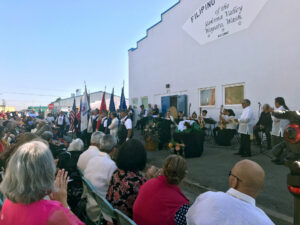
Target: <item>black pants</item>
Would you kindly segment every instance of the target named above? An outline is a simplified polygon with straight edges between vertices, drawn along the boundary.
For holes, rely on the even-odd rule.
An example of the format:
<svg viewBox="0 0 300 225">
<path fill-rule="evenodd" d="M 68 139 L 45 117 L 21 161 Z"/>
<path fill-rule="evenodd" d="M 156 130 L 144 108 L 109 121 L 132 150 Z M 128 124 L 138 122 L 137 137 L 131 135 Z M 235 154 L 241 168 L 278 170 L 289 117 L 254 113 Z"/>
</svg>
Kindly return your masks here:
<svg viewBox="0 0 300 225">
<path fill-rule="evenodd" d="M 64 125 L 58 125 L 59 129 L 58 137 L 59 136 L 61 138 L 63 138 L 64 134 Z"/>
<path fill-rule="evenodd" d="M 271 148 L 271 135 L 269 130 L 267 129 L 262 129 L 258 126 L 255 126 L 253 130 L 255 138 L 258 144 L 261 144 L 261 137 L 259 136 L 259 132 L 264 132 L 266 135 L 268 148 Z"/>
<path fill-rule="evenodd" d="M 282 162 L 283 162 L 287 155 L 287 150 L 285 142 L 283 137 L 273 135 L 272 138 L 273 146 L 272 153 L 275 157 L 278 160 Z"/>
<path fill-rule="evenodd" d="M 231 141 L 234 136 L 234 134 L 236 131 L 232 129 L 219 129 L 215 137 L 215 140 L 218 145 L 225 146 L 229 146 L 231 145 Z"/>
<path fill-rule="evenodd" d="M 213 133 L 214 137 L 217 137 L 218 133 L 220 130 L 220 128 L 219 127 L 215 127 L 213 130 Z"/>
<path fill-rule="evenodd" d="M 240 134 L 241 136 L 241 140 L 239 152 L 243 155 L 251 155 L 251 146 L 250 135 L 246 134 Z"/>
</svg>

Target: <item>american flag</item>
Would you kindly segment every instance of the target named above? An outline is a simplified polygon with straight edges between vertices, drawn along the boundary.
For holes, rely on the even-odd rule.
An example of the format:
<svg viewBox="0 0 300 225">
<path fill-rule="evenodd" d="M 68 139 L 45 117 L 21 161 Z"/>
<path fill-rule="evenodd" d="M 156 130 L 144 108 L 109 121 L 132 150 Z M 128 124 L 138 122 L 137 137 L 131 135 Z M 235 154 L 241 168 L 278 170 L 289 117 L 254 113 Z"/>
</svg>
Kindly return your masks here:
<svg viewBox="0 0 300 225">
<path fill-rule="evenodd" d="M 73 105 L 72 110 L 70 113 L 70 130 L 71 132 L 75 132 L 77 122 L 76 107 L 76 102 L 74 97 L 74 101 Z"/>
</svg>

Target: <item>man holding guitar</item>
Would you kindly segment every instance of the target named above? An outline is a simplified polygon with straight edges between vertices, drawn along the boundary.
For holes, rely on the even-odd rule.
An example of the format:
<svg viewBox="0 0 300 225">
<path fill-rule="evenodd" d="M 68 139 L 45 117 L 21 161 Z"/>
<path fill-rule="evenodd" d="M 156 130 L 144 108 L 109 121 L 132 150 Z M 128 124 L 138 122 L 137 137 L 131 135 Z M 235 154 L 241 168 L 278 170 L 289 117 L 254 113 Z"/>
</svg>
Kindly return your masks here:
<svg viewBox="0 0 300 225">
<path fill-rule="evenodd" d="M 251 144 L 250 137 L 253 133 L 254 119 L 254 114 L 252 108 L 250 107 L 251 103 L 249 99 L 244 99 L 242 103 L 243 111 L 241 117 L 237 120 L 236 118 L 234 122 L 239 123 L 239 127 L 238 131 L 241 136 L 240 147 L 239 152 L 235 153 L 236 155 L 240 155 L 243 157 L 250 157 L 251 155 Z"/>
</svg>

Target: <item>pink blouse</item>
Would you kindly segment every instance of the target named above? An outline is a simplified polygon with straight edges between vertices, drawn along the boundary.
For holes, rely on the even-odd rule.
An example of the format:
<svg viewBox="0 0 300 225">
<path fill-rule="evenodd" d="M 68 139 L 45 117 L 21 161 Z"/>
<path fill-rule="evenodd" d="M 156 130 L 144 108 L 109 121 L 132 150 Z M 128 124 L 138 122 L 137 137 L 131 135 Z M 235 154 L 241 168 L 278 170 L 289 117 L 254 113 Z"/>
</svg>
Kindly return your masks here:
<svg viewBox="0 0 300 225">
<path fill-rule="evenodd" d="M 58 201 L 46 200 L 41 200 L 37 202 L 27 205 L 20 203 L 14 203 L 10 200 L 6 199 L 2 208 L 0 216 L 0 225 L 21 225 L 19 224 L 26 225 L 84 225 L 84 223 L 82 222 Z"/>
</svg>

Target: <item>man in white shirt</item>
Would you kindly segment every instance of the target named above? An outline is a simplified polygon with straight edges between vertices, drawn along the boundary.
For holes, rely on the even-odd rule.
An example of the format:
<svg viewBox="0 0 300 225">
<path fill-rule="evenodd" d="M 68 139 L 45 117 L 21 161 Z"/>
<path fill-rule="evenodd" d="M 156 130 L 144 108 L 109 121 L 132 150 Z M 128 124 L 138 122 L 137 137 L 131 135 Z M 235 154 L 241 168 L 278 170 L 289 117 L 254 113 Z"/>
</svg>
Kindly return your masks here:
<svg viewBox="0 0 300 225">
<path fill-rule="evenodd" d="M 50 124 L 54 123 L 55 119 L 51 113 L 50 112 L 47 116 L 46 120 L 47 120 L 49 124 Z"/>
<path fill-rule="evenodd" d="M 61 111 L 56 120 L 56 124 L 59 128 L 59 132 L 58 136 L 62 138 L 64 134 L 65 128 L 67 124 L 67 118 L 62 111 Z"/>
<path fill-rule="evenodd" d="M 111 123 L 108 127 L 109 131 L 110 129 L 110 134 L 115 137 L 117 137 L 118 134 L 119 120 L 117 116 L 117 113 L 116 112 L 112 112 L 110 116 L 111 116 Z"/>
<path fill-rule="evenodd" d="M 272 116 L 273 123 L 272 126 L 272 132 L 271 130 L 273 148 L 272 153 L 275 158 L 271 161 L 273 162 L 279 165 L 280 165 L 284 164 L 284 160 L 286 156 L 287 152 L 284 143 L 284 131 L 290 122 L 289 120 L 276 118 L 277 117 Z M 286 106 L 284 98 L 280 97 L 276 97 L 278 98 L 275 98 L 275 109 L 271 109 L 271 112 L 280 113 L 284 112 L 289 110 L 290 109 Z"/>
<path fill-rule="evenodd" d="M 275 225 L 264 212 L 260 208 L 256 207 L 256 199 L 264 186 L 264 180 L 265 174 L 261 166 L 254 162 L 249 160 L 242 160 L 235 165 L 229 174 L 229 184 L 230 188 L 226 193 L 222 192 L 212 192 L 210 191 L 200 195 L 195 202 L 190 208 L 186 216 L 188 225 L 256 225 Z"/>
<path fill-rule="evenodd" d="M 254 114 L 252 108 L 250 107 L 251 103 L 249 99 L 244 99 L 242 103 L 243 111 L 241 116 L 238 120 L 234 120 L 239 123 L 239 127 L 238 132 L 239 133 L 241 137 L 240 146 L 239 152 L 235 153 L 236 155 L 240 155 L 243 157 L 250 157 L 251 155 L 251 141 L 249 136 L 253 134 L 254 118 Z"/>
<path fill-rule="evenodd" d="M 120 145 L 124 143 L 124 142 L 129 140 L 133 136 L 132 129 L 132 123 L 131 119 L 127 116 L 127 112 L 126 110 L 122 110 L 121 113 L 121 123 L 118 132 L 119 143 Z"/>
<path fill-rule="evenodd" d="M 103 110 L 101 114 L 101 120 L 99 130 L 100 131 L 106 134 L 107 132 L 108 122 L 107 113 L 108 115 L 107 111 Z"/>
<path fill-rule="evenodd" d="M 84 171 L 84 176 L 95 188 L 104 198 L 107 193 L 109 185 L 112 175 L 117 168 L 116 164 L 111 158 L 112 154 L 114 153 L 117 142 L 116 138 L 111 135 L 106 135 L 102 137 L 101 143 L 100 150 L 97 155 L 90 159 L 86 168 Z M 97 222 L 100 210 L 97 204 L 91 196 L 87 195 L 87 200 L 86 211 L 88 216 L 93 222 Z"/>
<path fill-rule="evenodd" d="M 91 137 L 91 144 L 87 150 L 81 154 L 78 160 L 77 167 L 80 170 L 84 173 L 85 168 L 86 168 L 89 161 L 91 159 L 95 156 L 99 154 L 99 150 L 101 145 L 101 140 L 104 135 L 105 134 L 99 131 L 97 131 L 93 133 Z"/>
</svg>

